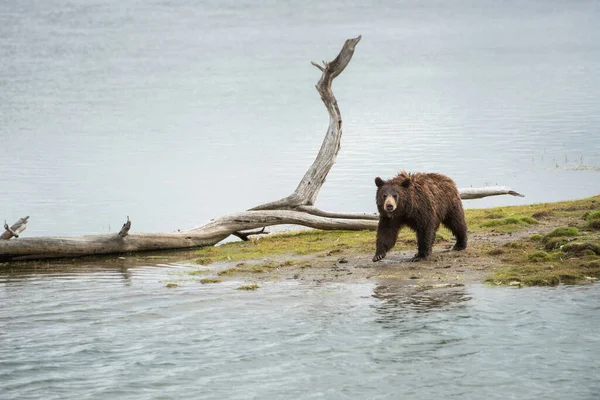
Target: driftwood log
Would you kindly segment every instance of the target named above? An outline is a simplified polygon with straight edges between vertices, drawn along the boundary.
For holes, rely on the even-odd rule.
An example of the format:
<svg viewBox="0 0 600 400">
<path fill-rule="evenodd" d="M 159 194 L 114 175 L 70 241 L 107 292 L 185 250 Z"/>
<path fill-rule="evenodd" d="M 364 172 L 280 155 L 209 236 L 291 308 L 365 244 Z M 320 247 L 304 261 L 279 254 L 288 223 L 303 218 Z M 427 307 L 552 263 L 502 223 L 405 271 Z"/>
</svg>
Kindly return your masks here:
<svg viewBox="0 0 600 400">
<path fill-rule="evenodd" d="M 342 73 L 351 60 L 361 35 L 345 42 L 338 56 L 332 62 L 323 62 L 323 65 L 312 62 L 322 73 L 316 87 L 329 114 L 329 125 L 317 157 L 292 194 L 279 200 L 257 206 L 247 211 L 230 214 L 217 218 L 206 224 L 184 232 L 168 233 L 130 233 L 131 223 L 129 217 L 119 233 L 91 235 L 75 237 L 48 237 L 18 238 L 18 233 L 23 230 L 28 217 L 20 220 L 10 228 L 6 223 L 0 242 L 0 261 L 9 261 L 83 256 L 157 250 L 190 248 L 215 245 L 232 234 L 246 241 L 250 235 L 265 234 L 263 227 L 284 224 L 290 224 L 325 230 L 375 230 L 378 222 L 378 215 L 371 213 L 343 213 L 320 210 L 314 206 L 320 189 L 335 161 L 340 148 L 342 132 L 342 120 L 339 108 L 331 87 L 333 80 Z M 486 187 L 480 188 L 459 189 L 462 199 L 473 199 L 499 195 L 522 196 L 506 187 Z M 258 228 L 263 228 L 258 231 L 250 231 Z"/>
</svg>

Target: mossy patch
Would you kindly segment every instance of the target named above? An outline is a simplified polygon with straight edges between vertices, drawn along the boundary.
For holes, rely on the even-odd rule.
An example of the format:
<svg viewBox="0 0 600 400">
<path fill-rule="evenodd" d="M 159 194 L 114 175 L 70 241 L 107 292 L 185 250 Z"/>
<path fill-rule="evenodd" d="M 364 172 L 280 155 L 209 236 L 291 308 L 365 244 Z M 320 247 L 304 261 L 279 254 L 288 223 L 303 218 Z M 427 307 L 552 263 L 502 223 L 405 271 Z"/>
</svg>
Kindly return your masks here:
<svg viewBox="0 0 600 400">
<path fill-rule="evenodd" d="M 553 238 L 544 239 L 544 247 L 546 251 L 550 251 L 561 248 L 564 244 L 568 243 L 571 239 L 570 238 L 562 237 L 551 237 Z"/>
<path fill-rule="evenodd" d="M 236 290 L 253 291 L 258 289 L 261 287 L 254 283 L 253 284 L 243 285 L 236 288 Z"/>
<path fill-rule="evenodd" d="M 493 284 L 527 286 L 545 286 L 563 284 L 573 284 L 595 282 L 600 276 L 600 239 L 596 234 L 588 235 L 570 227 L 559 227 L 544 237 L 542 242 L 529 240 L 519 242 L 523 247 L 519 249 L 511 246 L 505 246 L 506 251 L 502 254 L 501 263 L 486 281 Z M 577 235 L 575 236 L 554 236 L 556 235 Z"/>
<path fill-rule="evenodd" d="M 202 275 L 210 272 L 210 270 L 208 269 L 199 269 L 191 271 L 186 271 L 187 275 L 195 276 L 198 275 Z"/>
<path fill-rule="evenodd" d="M 550 261 L 551 259 L 550 255 L 546 252 L 541 250 L 529 254 L 528 259 L 529 261 L 534 262 Z"/>
<path fill-rule="evenodd" d="M 571 242 L 563 245 L 561 249 L 564 253 L 568 253 L 574 255 L 600 255 L 600 247 L 596 244 L 589 242 Z"/>
<path fill-rule="evenodd" d="M 494 208 L 496 209 L 486 210 L 486 211 L 483 217 L 486 219 L 501 219 L 506 217 L 507 216 L 503 209 L 499 208 Z"/>
<path fill-rule="evenodd" d="M 221 279 L 211 278 L 203 278 L 202 280 L 201 278 L 199 282 L 202 284 L 212 284 L 221 283 L 222 281 Z"/>
<path fill-rule="evenodd" d="M 540 220 L 548 218 L 553 216 L 555 214 L 551 211 L 543 210 L 545 211 L 539 211 L 532 214 L 532 217 L 537 220 Z"/>
<path fill-rule="evenodd" d="M 253 264 L 245 263 L 239 263 L 234 267 L 222 270 L 216 273 L 221 276 L 231 276 L 236 274 L 253 273 L 261 273 L 270 272 L 275 269 L 295 265 L 297 262 L 293 260 L 287 260 L 282 262 L 269 262 Z"/>
<path fill-rule="evenodd" d="M 547 239 L 555 237 L 563 237 L 576 236 L 579 234 L 579 230 L 575 227 L 559 227 L 544 236 L 544 239 Z"/>
<path fill-rule="evenodd" d="M 489 250 L 487 253 L 488 255 L 495 256 L 501 255 L 505 253 L 505 252 L 506 251 L 501 248 L 496 248 Z"/>
<path fill-rule="evenodd" d="M 528 227 L 532 225 L 539 224 L 537 220 L 530 216 L 521 216 L 517 215 L 497 219 L 493 219 L 481 222 L 479 225 L 482 228 L 492 228 L 496 231 L 507 232 L 513 232 L 518 230 L 522 227 Z"/>
<path fill-rule="evenodd" d="M 600 278 L 600 268 L 591 267 L 587 265 L 583 266 L 574 265 L 569 263 L 559 264 L 539 266 L 527 264 L 523 265 L 506 267 L 494 272 L 492 276 L 486 279 L 486 283 L 504 285 L 508 285 L 512 282 L 518 282 L 526 286 L 554 286 L 560 284 L 574 284 L 587 282 L 589 277 L 596 278 Z"/>
<path fill-rule="evenodd" d="M 525 243 L 516 241 L 512 241 L 505 244 L 504 245 L 505 248 L 518 249 L 520 249 L 525 247 L 528 245 Z"/>
<path fill-rule="evenodd" d="M 540 234 L 533 234 L 535 235 L 531 235 L 529 239 L 535 242 L 543 240 L 544 236 Z"/>
<path fill-rule="evenodd" d="M 238 268 L 229 268 L 218 272 L 217 273 L 218 276 L 230 276 L 238 272 Z"/>
</svg>

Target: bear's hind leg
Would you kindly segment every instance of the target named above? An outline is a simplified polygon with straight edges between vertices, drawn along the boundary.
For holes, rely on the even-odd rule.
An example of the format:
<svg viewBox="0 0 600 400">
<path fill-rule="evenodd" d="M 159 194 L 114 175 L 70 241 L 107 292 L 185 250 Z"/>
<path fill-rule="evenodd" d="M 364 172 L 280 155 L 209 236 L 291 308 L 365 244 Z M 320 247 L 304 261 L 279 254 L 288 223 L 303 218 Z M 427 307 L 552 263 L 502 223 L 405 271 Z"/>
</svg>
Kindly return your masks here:
<svg viewBox="0 0 600 400">
<path fill-rule="evenodd" d="M 372 260 L 374 262 L 382 260 L 390 249 L 394 247 L 402 224 L 395 220 L 390 218 L 380 217 L 377 231 L 376 248 L 376 253 Z"/>
<path fill-rule="evenodd" d="M 467 225 L 465 219 L 464 212 L 461 206 L 453 209 L 447 216 L 443 223 L 453 234 L 456 238 L 457 241 L 452 250 L 458 251 L 465 250 L 467 246 Z"/>
</svg>

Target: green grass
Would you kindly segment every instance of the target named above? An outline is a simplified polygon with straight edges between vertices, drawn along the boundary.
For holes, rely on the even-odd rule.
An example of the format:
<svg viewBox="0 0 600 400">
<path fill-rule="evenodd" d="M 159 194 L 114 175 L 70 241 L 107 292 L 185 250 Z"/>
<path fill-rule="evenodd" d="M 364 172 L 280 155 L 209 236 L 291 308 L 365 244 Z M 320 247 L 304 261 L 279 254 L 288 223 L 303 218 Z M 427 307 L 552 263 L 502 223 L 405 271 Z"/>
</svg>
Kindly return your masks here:
<svg viewBox="0 0 600 400">
<path fill-rule="evenodd" d="M 481 223 L 481 227 L 488 228 L 490 227 L 497 228 L 499 227 L 505 230 L 510 230 L 514 229 L 514 226 L 527 226 L 534 225 L 539 222 L 532 217 L 528 216 L 512 216 L 498 219 L 494 219 Z"/>
<path fill-rule="evenodd" d="M 198 252 L 199 258 L 197 262 L 203 264 L 210 260 L 210 262 L 227 261 L 236 261 L 252 259 L 263 259 L 267 257 L 282 255 L 288 255 L 295 256 L 330 251 L 334 249 L 340 250 L 340 253 L 349 248 L 366 252 L 374 250 L 375 232 L 371 231 L 329 231 L 309 230 L 275 235 L 245 242 L 229 243 L 219 246 L 201 248 Z"/>
<path fill-rule="evenodd" d="M 600 208 L 600 196 L 596 196 L 579 200 L 550 203 L 542 203 L 529 205 L 491 208 L 489 209 L 469 209 L 465 210 L 468 225 L 471 232 L 486 231 L 493 229 L 508 232 L 512 232 L 525 229 L 532 225 L 533 221 L 550 217 L 575 217 L 580 219 L 583 213 L 588 212 L 592 214 L 600 211 L 589 211 Z M 496 220 L 501 220 L 501 222 L 492 222 Z"/>
<path fill-rule="evenodd" d="M 493 284 L 525 286 L 548 286 L 562 284 L 574 284 L 588 282 L 600 278 L 600 236 L 592 231 L 582 231 L 574 226 L 557 228 L 544 236 L 537 234 L 529 237 L 529 239 L 511 242 L 502 247 L 503 252 L 497 252 L 500 260 L 486 281 Z M 597 196 L 585 201 L 564 202 L 544 206 L 553 217 L 559 215 L 569 218 L 573 223 L 582 226 L 586 223 L 581 218 L 584 210 L 588 210 L 585 221 L 590 216 L 589 209 L 597 208 L 600 204 Z M 495 251 L 488 251 L 487 255 L 494 255 Z"/>
</svg>

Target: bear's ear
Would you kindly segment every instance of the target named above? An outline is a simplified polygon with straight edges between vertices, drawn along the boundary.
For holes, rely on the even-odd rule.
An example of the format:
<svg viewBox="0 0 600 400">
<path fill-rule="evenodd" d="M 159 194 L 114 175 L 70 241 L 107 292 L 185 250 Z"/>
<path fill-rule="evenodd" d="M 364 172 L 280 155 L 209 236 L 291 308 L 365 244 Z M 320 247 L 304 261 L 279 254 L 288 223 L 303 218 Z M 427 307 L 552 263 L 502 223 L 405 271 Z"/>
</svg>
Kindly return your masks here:
<svg viewBox="0 0 600 400">
<path fill-rule="evenodd" d="M 382 187 L 384 185 L 384 181 L 379 177 L 376 177 L 375 179 L 375 183 L 377 187 Z"/>
<path fill-rule="evenodd" d="M 409 187 L 411 182 L 410 178 L 407 178 L 402 181 L 401 186 L 405 187 Z"/>
</svg>

